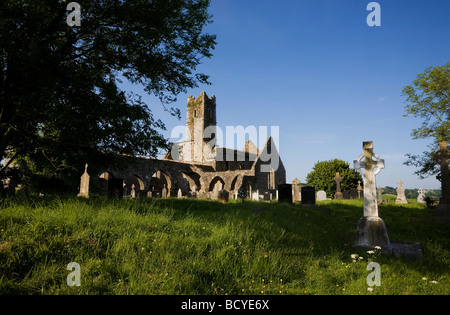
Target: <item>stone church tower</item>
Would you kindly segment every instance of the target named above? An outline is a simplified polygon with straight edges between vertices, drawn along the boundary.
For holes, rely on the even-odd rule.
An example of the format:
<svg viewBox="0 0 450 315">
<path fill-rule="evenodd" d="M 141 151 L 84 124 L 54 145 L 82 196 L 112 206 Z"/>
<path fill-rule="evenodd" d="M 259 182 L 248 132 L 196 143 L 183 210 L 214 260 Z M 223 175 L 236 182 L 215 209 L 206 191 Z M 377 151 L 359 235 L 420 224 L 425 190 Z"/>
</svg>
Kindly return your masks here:
<svg viewBox="0 0 450 315">
<path fill-rule="evenodd" d="M 210 99 L 204 91 L 196 98 L 188 96 L 186 126 L 186 138 L 184 154 L 184 160 L 199 162 L 206 162 L 209 160 L 214 158 L 214 148 L 216 144 L 216 98 L 213 94 Z"/>
</svg>

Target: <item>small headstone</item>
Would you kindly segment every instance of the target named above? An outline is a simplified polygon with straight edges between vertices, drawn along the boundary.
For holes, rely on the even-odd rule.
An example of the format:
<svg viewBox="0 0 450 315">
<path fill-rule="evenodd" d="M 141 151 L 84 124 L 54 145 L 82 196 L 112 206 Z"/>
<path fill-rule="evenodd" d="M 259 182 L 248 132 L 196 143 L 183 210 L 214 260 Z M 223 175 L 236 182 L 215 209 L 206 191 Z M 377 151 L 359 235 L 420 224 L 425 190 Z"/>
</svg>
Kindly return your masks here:
<svg viewBox="0 0 450 315">
<path fill-rule="evenodd" d="M 292 204 L 293 202 L 292 189 L 292 185 L 290 184 L 279 184 L 278 187 L 278 201 L 279 203 L 283 203 Z"/>
<path fill-rule="evenodd" d="M 358 195 L 358 199 L 361 199 L 363 196 L 363 189 L 361 185 L 360 186 L 361 182 L 362 181 L 358 181 L 358 185 L 357 189 Z"/>
<path fill-rule="evenodd" d="M 135 187 L 134 183 L 133 185 L 132 183 L 131 190 L 130 194 L 131 198 L 135 198 L 136 196 Z"/>
<path fill-rule="evenodd" d="M 183 197 L 182 195 L 182 191 L 181 188 L 178 189 L 177 198 L 179 198 L 179 199 Z"/>
<path fill-rule="evenodd" d="M 163 198 L 167 198 L 167 195 L 168 191 L 165 184 L 164 183 L 164 188 L 162 190 L 161 197 Z"/>
<path fill-rule="evenodd" d="M 424 204 L 426 203 L 425 198 L 426 190 L 422 188 L 418 190 L 418 194 L 417 201 L 418 203 L 422 203 Z"/>
<path fill-rule="evenodd" d="M 315 205 L 315 187 L 307 186 L 301 188 L 302 199 L 301 201 L 302 205 Z"/>
<path fill-rule="evenodd" d="M 89 181 L 90 177 L 87 172 L 88 164 L 85 164 L 85 170 L 82 176 L 81 175 L 80 186 L 80 190 L 78 195 L 76 196 L 79 197 L 89 198 Z"/>
<path fill-rule="evenodd" d="M 269 192 L 265 192 L 264 195 L 264 201 L 269 202 L 271 201 L 271 194 Z"/>
<path fill-rule="evenodd" d="M 244 201 L 247 196 L 246 190 L 242 188 L 241 187 L 238 191 L 238 196 L 242 201 L 243 203 Z"/>
<path fill-rule="evenodd" d="M 380 202 L 381 204 L 383 200 L 382 199 L 382 195 L 383 189 L 380 185 L 377 190 L 378 198 L 377 202 L 380 204 Z"/>
<path fill-rule="evenodd" d="M 318 201 L 322 201 L 327 200 L 326 192 L 322 190 L 321 190 L 317 192 L 317 196 L 316 200 Z"/>
<path fill-rule="evenodd" d="M 153 196 L 153 195 L 152 191 L 148 191 L 147 193 L 147 197 L 150 198 L 154 197 Z"/>
<path fill-rule="evenodd" d="M 221 190 L 218 192 L 218 196 L 217 200 L 220 202 L 225 204 L 228 203 L 229 197 L 229 192 L 225 190 Z"/>
<path fill-rule="evenodd" d="M 398 182 L 399 186 L 397 189 L 397 198 L 395 202 L 397 204 L 406 204 L 408 203 L 405 195 L 405 190 L 402 186 L 403 182 L 401 180 Z"/>
</svg>

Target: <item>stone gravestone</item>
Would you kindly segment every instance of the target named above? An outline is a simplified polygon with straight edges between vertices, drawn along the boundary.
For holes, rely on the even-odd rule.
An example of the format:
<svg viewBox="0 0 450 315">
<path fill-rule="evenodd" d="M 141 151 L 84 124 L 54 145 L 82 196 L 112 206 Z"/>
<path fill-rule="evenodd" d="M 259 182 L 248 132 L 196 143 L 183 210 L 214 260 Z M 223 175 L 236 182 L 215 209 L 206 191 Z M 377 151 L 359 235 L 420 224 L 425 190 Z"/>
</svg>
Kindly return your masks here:
<svg viewBox="0 0 450 315">
<path fill-rule="evenodd" d="M 182 191 L 181 188 L 179 188 L 177 194 L 177 198 L 179 199 L 183 197 L 182 195 Z"/>
<path fill-rule="evenodd" d="M 343 195 L 341 191 L 340 182 L 341 182 L 341 178 L 339 174 L 339 172 L 337 172 L 335 177 L 334 179 L 336 182 L 336 191 L 335 196 L 334 194 L 335 199 L 343 199 Z"/>
<path fill-rule="evenodd" d="M 362 181 L 358 181 L 358 185 L 357 189 L 358 195 L 358 199 L 361 199 L 362 197 L 362 193 L 363 189 L 361 185 L 360 186 L 361 182 Z"/>
<path fill-rule="evenodd" d="M 382 203 L 382 195 L 383 189 L 380 185 L 377 190 L 378 196 L 378 203 Z"/>
<path fill-rule="evenodd" d="M 401 180 L 398 182 L 399 186 L 397 189 L 397 198 L 395 202 L 397 204 L 406 204 L 408 203 L 406 199 L 405 193 L 405 189 L 402 186 L 403 182 Z"/>
<path fill-rule="evenodd" d="M 278 187 L 278 201 L 279 203 L 283 203 L 292 204 L 293 202 L 292 189 L 292 185 L 290 184 L 279 184 Z"/>
<path fill-rule="evenodd" d="M 164 188 L 162 190 L 161 197 L 163 198 L 167 198 L 168 191 L 165 184 L 164 183 Z"/>
<path fill-rule="evenodd" d="M 363 174 L 364 188 L 364 215 L 359 221 L 357 227 L 357 233 L 354 247 L 358 247 L 366 249 L 372 249 L 376 246 L 380 246 L 382 251 L 389 253 L 392 251 L 391 245 L 388 236 L 386 227 L 384 222 L 378 215 L 378 207 L 376 195 L 376 184 L 375 177 L 385 166 L 384 160 L 381 159 L 378 155 L 373 152 L 373 144 L 372 140 L 367 142 L 363 142 L 363 152 L 354 163 L 354 168 L 360 172 L 363 167 L 365 170 Z M 375 167 L 377 170 L 374 172 Z"/>
<path fill-rule="evenodd" d="M 80 190 L 78 195 L 76 196 L 79 197 L 89 198 L 89 183 L 90 177 L 87 172 L 88 164 L 85 164 L 85 170 L 82 176 L 81 175 L 80 186 Z"/>
<path fill-rule="evenodd" d="M 269 202 L 271 201 L 271 194 L 269 192 L 265 192 L 264 195 L 264 201 Z"/>
<path fill-rule="evenodd" d="M 327 200 L 326 192 L 322 190 L 321 190 L 317 192 L 317 195 L 316 200 L 318 201 L 322 201 Z"/>
<path fill-rule="evenodd" d="M 301 192 L 302 196 L 301 201 L 302 205 L 315 205 L 315 187 L 307 186 L 301 188 Z"/>
<path fill-rule="evenodd" d="M 217 200 L 222 203 L 224 204 L 228 203 L 229 197 L 229 192 L 225 190 L 221 190 L 218 192 L 218 196 Z"/>
<path fill-rule="evenodd" d="M 447 141 L 443 141 L 439 143 L 439 151 L 433 155 L 433 159 L 440 165 L 440 174 L 436 177 L 441 183 L 441 190 L 442 196 L 439 201 L 439 204 L 436 209 L 436 214 L 435 223 L 450 223 L 450 171 L 449 167 L 450 153 L 447 147 Z"/>
<path fill-rule="evenodd" d="M 301 181 L 297 179 L 299 178 L 295 178 L 295 180 L 293 182 L 293 200 L 294 204 L 296 202 L 301 201 L 301 196 L 300 191 L 298 185 L 300 182 Z"/>
<path fill-rule="evenodd" d="M 131 198 L 136 198 L 136 196 L 135 185 L 133 184 L 132 183 L 131 190 L 130 194 Z"/>
<path fill-rule="evenodd" d="M 417 201 L 419 203 L 426 203 L 425 198 L 426 190 L 422 188 L 418 190 L 418 194 Z"/>
</svg>

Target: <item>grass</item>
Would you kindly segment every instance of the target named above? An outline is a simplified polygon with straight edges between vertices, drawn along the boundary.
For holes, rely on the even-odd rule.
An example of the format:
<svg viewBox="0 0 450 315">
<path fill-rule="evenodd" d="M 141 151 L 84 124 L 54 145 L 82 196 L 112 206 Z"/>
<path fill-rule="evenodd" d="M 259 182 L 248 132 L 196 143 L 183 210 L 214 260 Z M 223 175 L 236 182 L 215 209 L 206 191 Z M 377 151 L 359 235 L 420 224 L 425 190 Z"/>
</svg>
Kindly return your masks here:
<svg viewBox="0 0 450 315">
<path fill-rule="evenodd" d="M 321 201 L 318 208 L 280 205 L 276 203 L 250 202 L 232 202 L 226 205 L 211 201 L 167 199 L 127 199 L 123 200 L 60 198 L 36 198 L 26 199 L 5 198 L 0 205 L 0 294 L 262 294 L 362 294 L 450 294 L 450 243 L 448 226 L 436 226 L 431 222 L 408 222 L 408 217 L 431 218 L 434 214 L 416 202 L 405 205 L 386 204 L 379 207 L 380 215 L 386 223 L 390 240 L 416 241 L 421 243 L 424 256 L 423 261 L 412 261 L 354 250 L 351 245 L 356 232 L 356 225 L 363 212 L 363 201 Z M 381 285 L 368 292 L 366 279 L 370 272 L 366 269 L 369 259 L 381 265 Z M 78 262 L 81 268 L 81 286 L 67 286 L 66 279 L 70 272 L 65 267 L 71 262 Z M 352 253 L 364 258 L 353 262 Z"/>
</svg>

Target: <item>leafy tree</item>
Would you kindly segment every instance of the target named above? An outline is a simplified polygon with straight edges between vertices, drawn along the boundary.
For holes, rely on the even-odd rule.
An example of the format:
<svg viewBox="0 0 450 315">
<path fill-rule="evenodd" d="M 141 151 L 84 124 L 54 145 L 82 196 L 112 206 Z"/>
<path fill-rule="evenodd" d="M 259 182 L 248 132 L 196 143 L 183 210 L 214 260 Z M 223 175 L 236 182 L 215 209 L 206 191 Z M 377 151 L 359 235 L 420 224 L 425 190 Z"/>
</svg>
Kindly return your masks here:
<svg viewBox="0 0 450 315">
<path fill-rule="evenodd" d="M 0 5 L 0 153 L 4 161 L 0 176 L 5 176 L 5 170 L 12 160 L 31 173 L 78 177 L 85 162 L 89 162 L 90 170 L 108 166 L 120 154 L 156 156 L 160 149 L 168 148 L 168 142 L 160 132 L 165 129 L 164 123 L 153 116 L 149 104 L 144 103 L 141 96 L 121 90 L 118 85 L 124 80 L 143 86 L 146 93 L 158 96 L 165 109 L 175 116 L 180 117 L 180 110 L 166 106 L 176 100 L 176 95 L 204 83 L 209 83 L 207 75 L 195 72 L 203 57 L 210 58 L 216 43 L 214 35 L 204 33 L 204 27 L 212 21 L 208 11 L 210 0 L 87 0 L 81 2 L 81 26 L 70 26 L 66 23 L 68 14 L 66 1 L 46 0 L 2 0 Z"/>
<path fill-rule="evenodd" d="M 356 189 L 358 185 L 358 181 L 361 181 L 361 186 L 363 183 L 360 173 L 355 170 L 350 168 L 349 163 L 338 159 L 334 159 L 332 160 L 319 162 L 315 164 L 312 171 L 308 173 L 306 178 L 307 184 L 316 188 L 316 191 L 323 190 L 326 192 L 328 197 L 334 197 L 337 187 L 334 179 L 338 171 L 341 178 L 341 191 Z"/>
<path fill-rule="evenodd" d="M 427 68 L 424 73 L 419 74 L 413 84 L 404 87 L 402 95 L 406 96 L 406 112 L 405 116 L 411 116 L 424 119 L 422 124 L 418 129 L 413 129 L 412 134 L 413 139 L 433 138 L 433 143 L 429 147 L 429 151 L 424 151 L 422 155 L 407 154 L 408 159 L 404 164 L 410 166 L 414 166 L 419 168 L 415 173 L 421 178 L 436 174 L 440 172 L 439 166 L 433 158 L 433 156 L 438 150 L 438 143 L 444 141 L 450 141 L 450 61 L 442 66 Z"/>
</svg>

